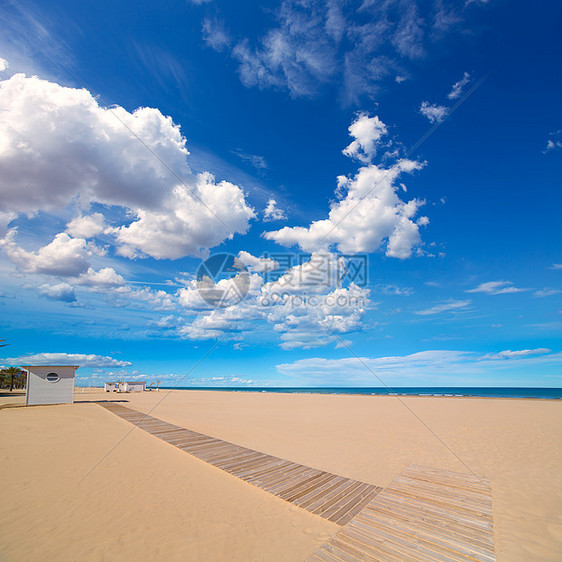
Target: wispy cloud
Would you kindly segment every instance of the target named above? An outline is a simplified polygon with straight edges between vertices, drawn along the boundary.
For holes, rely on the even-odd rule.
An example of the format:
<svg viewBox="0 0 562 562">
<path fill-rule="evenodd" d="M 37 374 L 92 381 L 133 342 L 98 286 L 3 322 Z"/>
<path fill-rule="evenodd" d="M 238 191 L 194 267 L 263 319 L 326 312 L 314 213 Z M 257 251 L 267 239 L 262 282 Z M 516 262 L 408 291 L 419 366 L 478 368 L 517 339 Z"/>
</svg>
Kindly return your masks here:
<svg viewBox="0 0 562 562">
<path fill-rule="evenodd" d="M 216 51 L 220 52 L 228 48 L 231 43 L 231 39 L 225 28 L 224 22 L 221 21 L 216 18 L 206 18 L 203 20 L 202 29 L 203 39 L 207 45 Z"/>
<path fill-rule="evenodd" d="M 471 80 L 470 74 L 465 71 L 463 76 L 460 80 L 453 84 L 452 88 L 447 97 L 452 100 L 457 99 L 461 96 L 463 91 L 465 87 Z"/>
<path fill-rule="evenodd" d="M 76 23 L 63 15 L 63 11 L 48 10 L 42 9 L 41 4 L 24 0 L 16 2 L 5 2 L 0 7 L 0 25 L 2 32 L 0 39 L 0 52 L 9 64 L 10 71 L 41 75 L 47 77 L 57 75 L 75 67 L 76 61 L 63 37 L 82 34 Z"/>
<path fill-rule="evenodd" d="M 545 153 L 558 149 L 562 149 L 562 130 L 557 130 L 557 131 L 550 133 L 547 142 L 546 146 L 542 152 Z"/>
<path fill-rule="evenodd" d="M 386 285 L 378 285 L 373 288 L 373 292 L 381 293 L 385 295 L 402 296 L 411 296 L 414 292 L 413 288 L 407 287 L 402 287 L 390 284 Z"/>
<path fill-rule="evenodd" d="M 446 312 L 451 312 L 456 311 L 467 308 L 471 304 L 471 300 L 451 300 L 434 306 L 427 309 L 416 311 L 413 313 L 424 316 L 440 314 Z"/>
<path fill-rule="evenodd" d="M 515 287 L 513 283 L 509 281 L 492 281 L 490 282 L 486 282 L 481 284 L 475 288 L 465 291 L 468 293 L 483 293 L 493 295 L 516 293 L 523 292 L 531 289 L 521 288 Z"/>
<path fill-rule="evenodd" d="M 221 23 L 207 18 L 203 24 L 203 37 L 207 44 L 217 51 L 229 49 L 231 56 L 237 61 L 240 80 L 248 87 L 287 89 L 293 97 L 314 97 L 325 84 L 341 84 L 341 99 L 346 104 L 358 103 L 362 96 L 375 97 L 385 79 L 401 81 L 408 72 L 406 68 L 425 57 L 433 45 L 462 23 L 462 8 L 426 10 L 419 2 L 373 2 L 351 3 L 338 0 L 323 2 L 302 2 L 298 0 L 284 0 L 274 14 L 275 20 L 272 26 L 257 38 L 246 37 L 233 42 Z"/>
<path fill-rule="evenodd" d="M 525 357 L 533 355 L 544 355 L 550 353 L 552 349 L 542 348 L 537 348 L 535 349 L 528 349 L 512 351 L 513 350 L 506 350 L 496 353 L 492 353 L 482 356 L 481 360 L 498 359 L 513 359 Z"/>
<path fill-rule="evenodd" d="M 175 85 L 182 94 L 186 95 L 186 87 L 188 83 L 187 77 L 182 62 L 165 50 L 155 45 L 140 44 L 135 42 L 133 45 L 134 51 L 133 56 L 138 59 L 143 68 L 149 72 L 158 82 L 165 89 L 170 82 Z"/>
<path fill-rule="evenodd" d="M 562 290 L 558 289 L 549 288 L 545 288 L 535 291 L 533 294 L 533 296 L 541 298 L 542 297 L 546 297 L 551 296 L 562 293 Z"/>
<path fill-rule="evenodd" d="M 509 378 L 514 376 L 514 369 L 535 369 L 541 365 L 547 371 L 557 372 L 562 362 L 562 353 L 552 353 L 546 348 L 515 351 L 508 350 L 497 353 L 484 354 L 454 350 L 429 350 L 406 355 L 375 357 L 349 357 L 337 359 L 314 357 L 276 365 L 279 373 L 296 381 L 300 384 L 319 385 L 332 384 L 336 385 L 379 386 L 378 376 L 387 385 L 444 385 L 467 384 L 476 385 L 484 379 L 488 381 L 492 380 L 497 384 L 510 382 Z"/>
<path fill-rule="evenodd" d="M 258 170 L 263 170 L 268 167 L 267 163 L 264 157 L 248 153 L 240 149 L 231 151 L 236 155 L 242 160 L 246 162 Z"/>
<path fill-rule="evenodd" d="M 427 101 L 423 101 L 420 107 L 420 113 L 428 119 L 432 123 L 436 123 L 440 122 L 444 120 L 448 113 L 448 109 L 447 107 L 435 104 L 431 104 Z"/>
<path fill-rule="evenodd" d="M 450 113 L 456 109 L 473 90 L 480 84 L 478 82 L 463 98 L 459 100 L 463 94 L 465 88 L 472 80 L 470 74 L 465 71 L 463 77 L 452 85 L 451 91 L 447 95 L 447 99 L 457 102 L 452 106 L 440 105 L 426 101 L 422 101 L 419 112 L 433 124 L 441 123 Z"/>
</svg>

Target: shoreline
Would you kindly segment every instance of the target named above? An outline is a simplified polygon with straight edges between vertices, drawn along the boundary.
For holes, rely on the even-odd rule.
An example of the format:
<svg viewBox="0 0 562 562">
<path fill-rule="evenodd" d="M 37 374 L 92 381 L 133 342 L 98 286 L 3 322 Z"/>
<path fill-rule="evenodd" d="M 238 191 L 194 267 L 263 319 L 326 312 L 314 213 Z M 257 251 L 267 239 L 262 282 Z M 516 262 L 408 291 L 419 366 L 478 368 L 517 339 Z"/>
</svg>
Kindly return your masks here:
<svg viewBox="0 0 562 562">
<path fill-rule="evenodd" d="M 297 387 L 274 387 L 270 388 L 260 387 L 255 389 L 237 388 L 183 387 L 160 387 L 159 391 L 155 389 L 148 389 L 144 392 L 182 391 L 203 392 L 219 392 L 253 394 L 282 394 L 286 395 L 343 396 L 381 397 L 396 398 L 461 398 L 507 400 L 523 400 L 556 401 L 562 400 L 562 388 L 540 387 L 520 387 L 532 390 L 546 390 L 559 392 L 560 396 L 553 397 L 523 396 L 502 396 L 473 394 L 427 393 L 373 392 L 337 392 L 335 388 L 327 387 L 325 392 L 321 392 L 322 388 L 318 388 L 318 393 L 315 389 L 307 390 L 311 387 L 304 387 L 299 391 Z M 75 386 L 75 391 L 82 389 L 104 392 L 103 387 L 87 387 Z M 506 388 L 515 390 L 519 387 L 481 387 L 484 388 L 497 389 Z M 128 393 L 109 392 L 106 394 L 136 394 L 132 392 Z M 479 387 L 466 387 L 470 389 Z"/>
</svg>

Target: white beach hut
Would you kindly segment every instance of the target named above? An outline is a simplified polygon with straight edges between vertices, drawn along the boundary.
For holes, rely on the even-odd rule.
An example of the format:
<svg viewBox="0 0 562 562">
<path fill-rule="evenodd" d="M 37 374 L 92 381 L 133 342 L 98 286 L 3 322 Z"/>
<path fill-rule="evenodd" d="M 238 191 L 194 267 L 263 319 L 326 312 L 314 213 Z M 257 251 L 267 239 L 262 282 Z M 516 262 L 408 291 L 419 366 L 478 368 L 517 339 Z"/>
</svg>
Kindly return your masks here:
<svg viewBox="0 0 562 562">
<path fill-rule="evenodd" d="M 107 392 L 142 392 L 146 390 L 146 381 L 131 381 L 127 382 L 104 382 L 104 390 Z"/>
<path fill-rule="evenodd" d="M 75 372 L 78 366 L 23 366 L 22 368 L 27 371 L 26 405 L 57 404 L 73 403 L 74 399 L 74 392 Z"/>
<path fill-rule="evenodd" d="M 146 384 L 148 384 L 144 381 L 134 381 L 130 382 L 127 382 L 123 383 L 125 393 L 126 392 L 142 392 L 146 390 Z"/>
</svg>

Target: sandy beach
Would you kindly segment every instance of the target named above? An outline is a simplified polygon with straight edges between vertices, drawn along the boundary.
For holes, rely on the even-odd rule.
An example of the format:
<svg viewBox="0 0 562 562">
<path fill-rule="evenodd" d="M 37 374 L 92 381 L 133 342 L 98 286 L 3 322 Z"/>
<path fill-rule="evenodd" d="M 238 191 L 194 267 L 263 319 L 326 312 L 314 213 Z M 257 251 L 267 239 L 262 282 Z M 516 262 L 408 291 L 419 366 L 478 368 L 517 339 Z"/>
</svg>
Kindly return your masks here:
<svg viewBox="0 0 562 562">
<path fill-rule="evenodd" d="M 77 389 L 74 405 L 1 409 L 2 429 L 0 440 L 3 480 L 0 535 L 1 558 L 9 561 L 26 560 L 303 560 L 337 531 L 338 526 L 283 501 L 185 453 L 133 426 L 90 401 L 109 399 L 174 424 L 296 462 L 384 487 L 410 463 L 464 472 L 469 470 L 491 482 L 497 560 L 560 560 L 562 556 L 562 401 L 411 397 L 399 399 L 393 397 L 193 391 L 164 391 L 122 395 Z M 2 403 L 22 403 L 22 396 L 3 397 Z"/>
</svg>

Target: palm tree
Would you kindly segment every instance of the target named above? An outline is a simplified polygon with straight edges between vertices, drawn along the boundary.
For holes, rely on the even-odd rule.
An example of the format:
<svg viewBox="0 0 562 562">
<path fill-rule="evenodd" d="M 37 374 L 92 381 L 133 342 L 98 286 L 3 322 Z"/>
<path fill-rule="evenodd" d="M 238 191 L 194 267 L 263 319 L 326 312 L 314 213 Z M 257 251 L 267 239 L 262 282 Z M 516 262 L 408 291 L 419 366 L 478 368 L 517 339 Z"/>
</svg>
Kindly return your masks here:
<svg viewBox="0 0 562 562">
<path fill-rule="evenodd" d="M 15 378 L 19 376 L 21 372 L 21 370 L 17 367 L 10 367 L 2 370 L 2 374 L 6 375 L 10 377 L 10 392 L 12 392 L 13 391 L 14 383 Z"/>
</svg>

